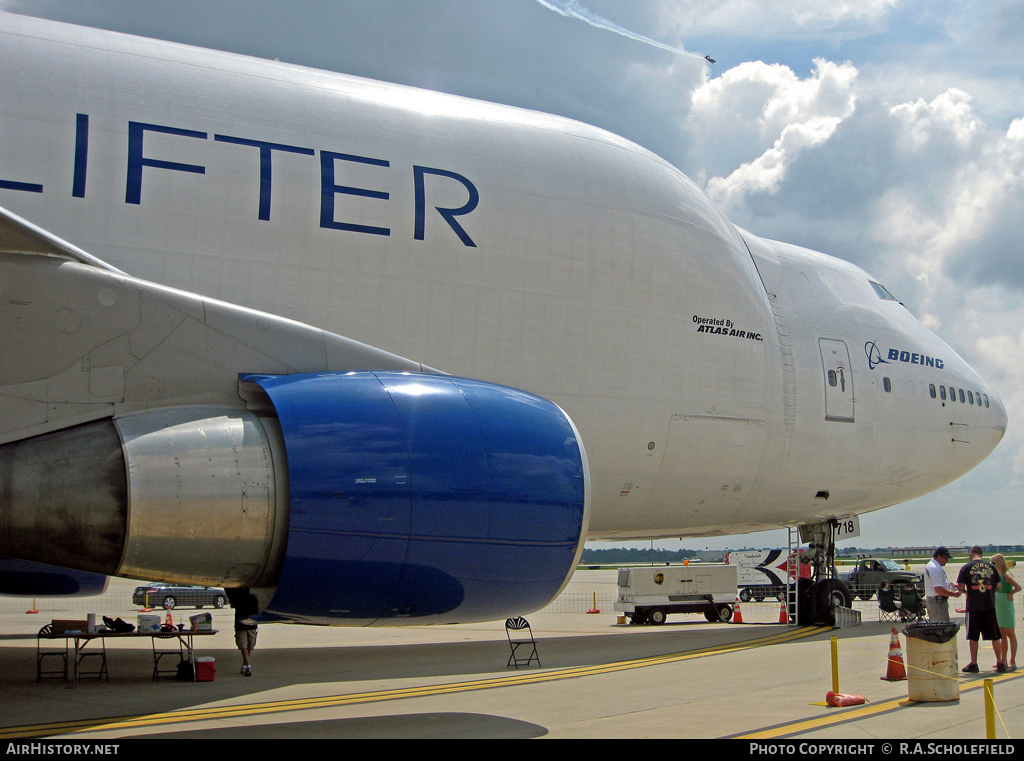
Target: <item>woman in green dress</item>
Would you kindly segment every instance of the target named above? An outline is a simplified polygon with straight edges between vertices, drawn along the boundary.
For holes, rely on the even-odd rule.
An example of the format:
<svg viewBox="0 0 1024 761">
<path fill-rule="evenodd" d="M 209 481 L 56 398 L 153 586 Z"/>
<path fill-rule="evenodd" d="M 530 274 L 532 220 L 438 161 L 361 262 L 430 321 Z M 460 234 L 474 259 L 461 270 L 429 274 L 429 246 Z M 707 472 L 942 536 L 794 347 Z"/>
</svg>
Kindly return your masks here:
<svg viewBox="0 0 1024 761">
<path fill-rule="evenodd" d="M 1013 595 L 1022 589 L 1010 572 L 1005 558 L 1000 554 L 994 554 L 991 560 L 1002 580 L 995 592 L 996 613 L 998 626 L 1000 630 L 1001 639 L 993 643 L 998 663 L 1005 664 L 1008 671 L 1016 671 L 1016 666 L 1015 660 L 1017 648 L 1017 641 L 1015 631 L 1015 615 L 1013 599 Z"/>
</svg>

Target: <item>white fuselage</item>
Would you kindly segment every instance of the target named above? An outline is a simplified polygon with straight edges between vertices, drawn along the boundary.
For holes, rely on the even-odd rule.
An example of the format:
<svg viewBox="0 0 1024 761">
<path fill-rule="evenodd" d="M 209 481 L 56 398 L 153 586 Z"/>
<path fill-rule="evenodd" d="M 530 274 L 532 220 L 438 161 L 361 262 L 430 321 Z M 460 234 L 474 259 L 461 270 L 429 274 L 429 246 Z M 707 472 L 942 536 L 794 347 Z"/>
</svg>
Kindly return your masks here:
<svg viewBox="0 0 1024 761">
<path fill-rule="evenodd" d="M 729 534 L 874 510 L 924 494 L 967 472 L 990 452 L 1005 431 L 1006 415 L 996 392 L 897 301 L 880 297 L 863 270 L 828 256 L 742 234 L 683 174 L 653 154 L 615 135 L 564 118 L 332 73 L 3 14 L 0 25 L 0 205 L 136 277 L 298 320 L 450 373 L 522 388 L 558 403 L 576 423 L 585 443 L 592 479 L 591 538 Z M 156 393 L 140 393 L 117 402 L 117 412 L 167 403 Z M 20 429 L 8 425 L 3 440 L 18 439 Z M 145 386 L 126 371 L 126 389 Z M 940 398 L 953 387 L 956 402 Z M 14 393 L 0 377 L 0 393 Z"/>
</svg>

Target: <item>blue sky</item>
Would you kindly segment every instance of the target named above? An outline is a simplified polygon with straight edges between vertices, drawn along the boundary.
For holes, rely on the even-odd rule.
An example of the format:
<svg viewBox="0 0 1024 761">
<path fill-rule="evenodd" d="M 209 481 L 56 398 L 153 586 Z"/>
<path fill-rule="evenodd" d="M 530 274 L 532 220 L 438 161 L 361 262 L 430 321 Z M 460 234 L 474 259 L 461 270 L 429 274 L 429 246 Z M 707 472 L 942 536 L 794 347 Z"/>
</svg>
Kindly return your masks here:
<svg viewBox="0 0 1024 761">
<path fill-rule="evenodd" d="M 1024 543 L 1024 373 L 1024 4 L 1016 0 L 777 0 L 771 3 L 748 0 L 345 0 L 133 0 L 0 0 L 0 9 L 204 46 L 450 92 L 568 116 L 617 132 L 669 159 L 705 189 L 735 223 L 758 234 L 838 255 L 867 269 L 990 381 L 1007 404 L 1011 426 L 1001 446 L 975 471 L 935 494 L 863 517 L 860 544 L 905 544 Z M 690 547 L 776 544 L 778 535 L 683 542 Z"/>
</svg>

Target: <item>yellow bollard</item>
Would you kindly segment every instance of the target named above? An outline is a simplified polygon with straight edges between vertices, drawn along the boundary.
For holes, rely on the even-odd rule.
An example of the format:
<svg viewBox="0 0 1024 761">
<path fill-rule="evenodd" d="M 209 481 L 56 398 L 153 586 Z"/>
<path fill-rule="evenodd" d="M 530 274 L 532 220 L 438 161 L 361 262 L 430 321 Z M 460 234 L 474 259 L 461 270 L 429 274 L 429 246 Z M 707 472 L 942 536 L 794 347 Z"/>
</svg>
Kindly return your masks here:
<svg viewBox="0 0 1024 761">
<path fill-rule="evenodd" d="M 846 695 L 839 693 L 838 645 L 838 638 L 834 636 L 831 639 L 832 667 L 832 691 L 826 694 L 826 701 L 825 705 L 833 707 L 842 707 L 865 704 L 866 700 L 863 696 L 857 695 Z"/>
<path fill-rule="evenodd" d="M 835 693 L 839 693 L 839 677 L 838 654 L 838 640 L 836 636 L 832 636 L 831 639 L 832 675 L 832 691 Z"/>
<path fill-rule="evenodd" d="M 984 679 L 984 686 L 985 708 L 986 736 L 987 739 L 996 739 L 995 724 L 995 706 L 993 688 L 994 683 L 992 679 Z"/>
</svg>

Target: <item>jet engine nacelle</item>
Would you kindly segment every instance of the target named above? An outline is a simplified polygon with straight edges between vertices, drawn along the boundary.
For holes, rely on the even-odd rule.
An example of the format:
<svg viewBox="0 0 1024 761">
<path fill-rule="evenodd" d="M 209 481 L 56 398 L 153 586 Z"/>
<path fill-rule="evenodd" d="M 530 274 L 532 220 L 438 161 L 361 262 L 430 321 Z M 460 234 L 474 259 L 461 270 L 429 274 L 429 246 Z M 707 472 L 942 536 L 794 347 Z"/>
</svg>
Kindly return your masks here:
<svg viewBox="0 0 1024 761">
<path fill-rule="evenodd" d="M 556 405 L 523 391 L 436 374 L 365 373 L 241 376 L 240 387 L 251 408 L 173 407 L 130 414 L 0 446 L 0 554 L 102 574 L 230 587 L 277 588 L 267 611 L 291 619 L 326 623 L 481 621 L 537 609 L 555 597 L 569 578 L 581 553 L 589 517 L 589 476 L 584 449 L 572 421 Z"/>
<path fill-rule="evenodd" d="M 493 619 L 540 608 L 556 596 L 571 576 L 584 544 L 589 513 L 589 478 L 583 445 L 573 423 L 556 405 L 528 393 L 501 386 L 446 376 L 396 373 L 353 373 L 345 375 L 247 376 L 242 380 L 258 384 L 268 394 L 278 417 L 287 455 L 291 497 L 287 549 L 278 587 L 267 612 L 299 620 L 363 623 L 408 618 L 418 623 Z"/>
<path fill-rule="evenodd" d="M 0 558 L 0 595 L 23 596 L 29 597 L 68 596 L 83 597 L 103 594 L 107 589 L 108 577 L 96 574 L 27 561 L 8 558 Z"/>
</svg>

